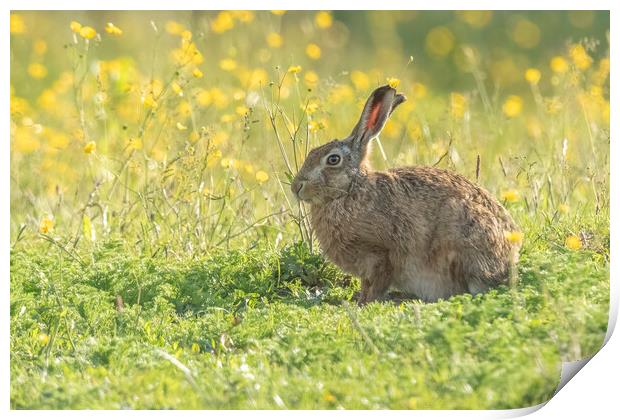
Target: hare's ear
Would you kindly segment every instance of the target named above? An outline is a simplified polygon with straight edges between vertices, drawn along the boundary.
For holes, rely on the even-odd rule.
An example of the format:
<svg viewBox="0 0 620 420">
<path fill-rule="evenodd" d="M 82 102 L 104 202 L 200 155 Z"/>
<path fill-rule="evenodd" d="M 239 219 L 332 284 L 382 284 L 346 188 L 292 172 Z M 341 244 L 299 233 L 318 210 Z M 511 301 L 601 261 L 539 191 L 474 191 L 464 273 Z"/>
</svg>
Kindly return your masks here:
<svg viewBox="0 0 620 420">
<path fill-rule="evenodd" d="M 388 85 L 384 85 L 372 92 L 365 105 L 360 118 L 350 135 L 353 141 L 353 147 L 364 154 L 369 141 L 380 133 L 386 123 L 388 118 L 395 108 L 406 100 L 405 96 L 396 92 L 396 90 Z"/>
</svg>

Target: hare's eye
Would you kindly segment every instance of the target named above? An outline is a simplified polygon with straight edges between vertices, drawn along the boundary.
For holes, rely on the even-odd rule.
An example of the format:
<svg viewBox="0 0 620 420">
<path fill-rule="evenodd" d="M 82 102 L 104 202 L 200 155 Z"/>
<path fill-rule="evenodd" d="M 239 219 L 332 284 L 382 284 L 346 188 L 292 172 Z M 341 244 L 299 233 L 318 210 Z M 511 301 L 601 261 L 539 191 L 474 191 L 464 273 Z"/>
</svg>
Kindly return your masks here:
<svg viewBox="0 0 620 420">
<path fill-rule="evenodd" d="M 328 156 L 326 162 L 329 165 L 334 166 L 339 164 L 341 160 L 341 157 L 337 154 L 332 154 Z"/>
</svg>

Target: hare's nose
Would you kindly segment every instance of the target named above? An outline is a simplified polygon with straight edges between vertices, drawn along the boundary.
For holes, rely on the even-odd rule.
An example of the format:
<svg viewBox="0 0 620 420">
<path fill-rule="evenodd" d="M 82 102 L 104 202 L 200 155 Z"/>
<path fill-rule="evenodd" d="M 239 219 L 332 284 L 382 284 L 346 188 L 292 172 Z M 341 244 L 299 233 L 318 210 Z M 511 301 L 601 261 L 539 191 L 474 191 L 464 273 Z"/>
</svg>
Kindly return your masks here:
<svg viewBox="0 0 620 420">
<path fill-rule="evenodd" d="M 304 181 L 297 180 L 292 183 L 291 188 L 294 194 L 299 198 L 299 195 L 303 188 L 305 183 Z"/>
</svg>

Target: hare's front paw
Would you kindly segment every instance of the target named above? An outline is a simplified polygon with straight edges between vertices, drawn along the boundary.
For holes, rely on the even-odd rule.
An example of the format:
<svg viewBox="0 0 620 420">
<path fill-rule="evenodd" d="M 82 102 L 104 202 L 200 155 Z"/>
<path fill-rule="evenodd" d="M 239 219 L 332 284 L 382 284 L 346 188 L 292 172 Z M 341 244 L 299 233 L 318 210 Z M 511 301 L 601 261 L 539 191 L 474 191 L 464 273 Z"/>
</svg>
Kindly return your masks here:
<svg viewBox="0 0 620 420">
<path fill-rule="evenodd" d="M 368 291 L 367 289 L 362 288 L 359 293 L 358 293 L 356 298 L 358 306 L 362 306 L 368 303 L 367 297 Z"/>
</svg>

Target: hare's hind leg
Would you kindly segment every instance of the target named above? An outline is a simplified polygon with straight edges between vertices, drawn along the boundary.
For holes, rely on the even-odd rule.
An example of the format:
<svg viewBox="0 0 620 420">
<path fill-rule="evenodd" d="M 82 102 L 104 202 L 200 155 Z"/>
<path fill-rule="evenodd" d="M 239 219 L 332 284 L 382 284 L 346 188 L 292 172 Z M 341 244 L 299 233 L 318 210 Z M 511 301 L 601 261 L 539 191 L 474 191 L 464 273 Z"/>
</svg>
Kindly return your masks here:
<svg viewBox="0 0 620 420">
<path fill-rule="evenodd" d="M 374 301 L 383 297 L 389 288 L 391 283 L 390 279 L 386 277 L 380 277 L 372 280 L 366 279 L 362 279 L 361 292 L 358 301 L 359 305 Z"/>
<path fill-rule="evenodd" d="M 374 301 L 384 296 L 392 283 L 392 268 L 387 256 L 373 256 L 368 257 L 365 263 L 365 269 L 361 277 L 361 292 L 358 299 L 360 305 Z"/>
<path fill-rule="evenodd" d="M 383 297 L 389 288 L 391 283 L 389 278 L 376 278 L 372 280 L 362 279 L 362 289 L 360 295 L 357 302 L 361 305 L 374 301 Z"/>
</svg>

